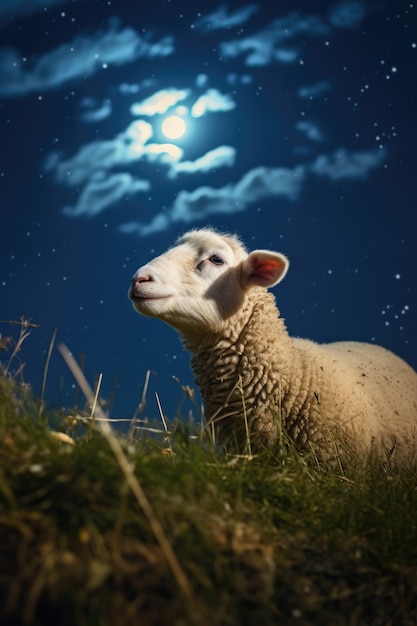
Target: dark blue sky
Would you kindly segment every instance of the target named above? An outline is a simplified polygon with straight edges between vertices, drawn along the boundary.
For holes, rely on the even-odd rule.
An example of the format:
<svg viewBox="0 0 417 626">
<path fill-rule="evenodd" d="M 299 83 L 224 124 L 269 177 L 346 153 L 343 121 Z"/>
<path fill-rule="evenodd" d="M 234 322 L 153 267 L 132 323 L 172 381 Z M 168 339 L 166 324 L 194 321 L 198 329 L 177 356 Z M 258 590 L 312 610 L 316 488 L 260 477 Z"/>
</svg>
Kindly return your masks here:
<svg viewBox="0 0 417 626">
<path fill-rule="evenodd" d="M 137 316 L 126 299 L 131 274 L 188 228 L 210 225 L 239 233 L 249 248 L 271 248 L 285 253 L 292 263 L 285 281 L 274 290 L 291 334 L 323 341 L 350 339 L 375 342 L 390 348 L 417 367 L 415 170 L 417 37 L 415 9 L 411 3 L 386 1 L 294 2 L 218 3 L 155 0 L 145 8 L 127 0 L 3 0 L 0 7 L 0 209 L 0 318 L 15 320 L 22 314 L 41 326 L 27 339 L 21 353 L 27 381 L 39 392 L 44 361 L 54 327 L 77 359 L 85 354 L 85 369 L 90 382 L 103 373 L 103 397 L 112 399 L 112 417 L 131 417 L 137 405 L 147 369 L 152 370 L 148 416 L 158 415 L 152 392 L 157 391 L 167 416 L 174 416 L 183 394 L 173 375 L 189 386 L 193 383 L 188 359 L 174 331 L 159 322 Z M 47 385 L 47 399 L 72 404 L 75 385 L 58 351 L 54 350 Z M 164 137 L 161 123 L 172 114 L 182 118 L 187 128 L 181 139 Z M 7 335 L 12 328 L 1 323 L 0 333 Z"/>
</svg>

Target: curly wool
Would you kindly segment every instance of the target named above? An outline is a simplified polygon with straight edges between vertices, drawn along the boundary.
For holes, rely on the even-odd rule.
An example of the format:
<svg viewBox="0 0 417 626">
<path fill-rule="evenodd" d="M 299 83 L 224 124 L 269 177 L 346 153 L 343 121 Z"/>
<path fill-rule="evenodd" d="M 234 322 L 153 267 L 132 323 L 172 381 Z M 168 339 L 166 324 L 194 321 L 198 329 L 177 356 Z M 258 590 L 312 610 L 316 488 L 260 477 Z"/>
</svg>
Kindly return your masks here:
<svg viewBox="0 0 417 626">
<path fill-rule="evenodd" d="M 357 342 L 344 342 L 322 345 L 303 339 L 291 338 L 276 306 L 274 295 L 259 288 L 247 294 L 244 307 L 228 321 L 227 327 L 219 334 L 207 335 L 198 342 L 184 340 L 185 347 L 193 352 L 191 364 L 204 401 L 206 415 L 215 428 L 219 441 L 233 450 L 246 450 L 249 429 L 251 450 L 274 449 L 284 430 L 300 450 L 312 450 L 323 459 L 334 455 L 336 445 L 358 452 L 368 451 L 372 446 L 379 451 L 392 452 L 393 447 L 405 457 L 415 456 L 417 448 L 417 373 L 402 360 L 384 348 Z"/>
<path fill-rule="evenodd" d="M 274 367 L 274 363 L 290 361 L 293 345 L 286 332 L 284 321 L 278 317 L 272 294 L 260 290 L 249 293 L 244 306 L 237 315 L 233 316 L 221 333 L 206 335 L 203 340 L 196 345 L 193 341 L 184 340 L 184 346 L 193 353 L 191 364 L 204 401 L 206 416 L 214 423 L 219 441 L 224 443 L 233 441 L 237 449 L 243 449 L 247 438 L 245 423 L 243 417 L 243 406 L 246 412 L 253 444 L 272 447 L 277 437 L 277 423 L 268 407 L 274 405 L 275 395 L 280 386 L 286 388 L 285 379 L 289 377 L 284 366 L 282 373 Z M 286 337 L 287 341 L 280 346 L 276 339 L 281 336 Z M 282 358 L 276 351 L 279 346 Z M 265 316 L 269 322 L 265 326 Z"/>
</svg>

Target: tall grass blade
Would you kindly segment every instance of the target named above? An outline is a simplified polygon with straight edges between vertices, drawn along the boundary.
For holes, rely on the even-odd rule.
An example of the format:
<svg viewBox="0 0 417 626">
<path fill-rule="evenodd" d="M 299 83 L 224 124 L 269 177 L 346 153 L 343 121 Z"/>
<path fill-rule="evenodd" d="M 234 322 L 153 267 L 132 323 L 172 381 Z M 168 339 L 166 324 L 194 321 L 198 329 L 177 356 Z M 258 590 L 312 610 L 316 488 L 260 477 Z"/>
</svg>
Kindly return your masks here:
<svg viewBox="0 0 417 626">
<path fill-rule="evenodd" d="M 45 393 L 47 376 L 48 370 L 53 348 L 55 341 L 57 333 L 57 328 L 55 328 L 52 335 L 48 350 L 46 357 L 43 371 L 41 387 L 40 396 L 40 408 L 39 413 L 41 414 L 43 410 L 44 406 L 44 397 Z"/>
</svg>

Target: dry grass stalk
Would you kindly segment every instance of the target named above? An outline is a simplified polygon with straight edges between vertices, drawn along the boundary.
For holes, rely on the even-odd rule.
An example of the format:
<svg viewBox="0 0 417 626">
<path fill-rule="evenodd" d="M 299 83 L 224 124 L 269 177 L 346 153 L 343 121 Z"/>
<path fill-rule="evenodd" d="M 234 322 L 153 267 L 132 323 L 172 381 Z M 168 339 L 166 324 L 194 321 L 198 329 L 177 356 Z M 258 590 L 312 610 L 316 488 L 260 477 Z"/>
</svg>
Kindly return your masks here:
<svg viewBox="0 0 417 626">
<path fill-rule="evenodd" d="M 38 325 L 33 324 L 26 320 L 21 316 L 20 322 L 14 321 L 7 321 L 6 323 L 20 326 L 20 331 L 19 336 L 14 346 L 13 350 L 9 359 L 4 368 L 4 373 L 8 374 L 12 363 L 21 349 L 22 345 L 24 341 L 30 334 L 32 328 L 37 328 Z M 15 374 L 15 378 L 21 373 L 23 369 L 22 363 Z"/>
<path fill-rule="evenodd" d="M 97 384 L 96 391 L 93 402 L 90 417 L 93 422 L 94 422 L 97 405 L 98 398 L 101 386 L 103 376 L 100 372 L 99 377 Z"/>
<path fill-rule="evenodd" d="M 242 404 L 243 412 L 245 427 L 247 450 L 249 457 L 252 457 L 252 450 L 251 446 L 249 426 L 247 416 L 245 401 L 242 381 L 242 377 L 239 375 L 239 386 L 237 387 L 241 395 Z"/>
<path fill-rule="evenodd" d="M 44 404 L 44 397 L 45 393 L 47 376 L 48 370 L 53 348 L 55 341 L 57 333 L 57 328 L 55 328 L 52 335 L 48 350 L 46 357 L 43 371 L 41 387 L 40 398 L 39 414 L 41 414 L 43 410 Z"/>
<path fill-rule="evenodd" d="M 155 392 L 156 401 L 158 406 L 158 408 L 160 415 L 164 428 L 164 429 L 168 443 L 171 455 L 172 456 L 174 455 L 171 442 L 170 435 L 167 425 L 167 424 L 163 411 L 159 397 L 159 396 L 157 392 Z"/>
<path fill-rule="evenodd" d="M 133 417 L 131 421 L 129 430 L 128 435 L 129 440 L 134 440 L 134 434 L 137 422 L 139 421 L 139 417 L 142 413 L 146 405 L 146 399 L 149 382 L 151 370 L 147 370 L 145 377 L 144 385 L 143 387 L 141 399 Z"/>
</svg>

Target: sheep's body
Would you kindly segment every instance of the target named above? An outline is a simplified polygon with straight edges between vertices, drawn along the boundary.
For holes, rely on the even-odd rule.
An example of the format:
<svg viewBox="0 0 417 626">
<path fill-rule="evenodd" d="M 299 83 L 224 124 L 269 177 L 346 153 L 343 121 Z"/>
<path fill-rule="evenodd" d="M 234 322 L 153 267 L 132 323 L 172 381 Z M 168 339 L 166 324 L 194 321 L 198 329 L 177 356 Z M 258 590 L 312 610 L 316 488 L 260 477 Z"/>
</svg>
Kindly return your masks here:
<svg viewBox="0 0 417 626">
<path fill-rule="evenodd" d="M 341 445 L 362 452 L 372 449 L 413 457 L 417 450 L 417 374 L 409 365 L 389 351 L 374 345 L 356 342 L 343 342 L 319 345 L 309 340 L 290 338 L 275 303 L 275 297 L 264 288 L 279 281 L 285 273 L 288 263 L 282 255 L 258 250 L 249 255 L 237 239 L 204 230 L 187 233 L 175 247 L 140 269 L 134 276 L 130 297 L 139 312 L 161 318 L 179 330 L 186 348 L 192 352 L 192 365 L 204 402 L 207 419 L 213 424 L 219 441 L 239 451 L 247 450 L 249 430 L 251 449 L 274 448 L 285 431 L 300 450 L 312 450 L 321 457 L 331 457 Z M 185 301 L 181 307 L 175 303 L 182 293 Z M 190 276 L 191 271 L 197 272 L 197 277 Z"/>
<path fill-rule="evenodd" d="M 409 455 L 417 446 L 417 374 L 402 360 L 382 347 L 356 342 L 342 342 L 320 345 L 304 339 L 293 339 L 288 336 L 283 320 L 278 316 L 273 294 L 254 292 L 247 298 L 250 303 L 247 320 L 240 315 L 230 320 L 230 331 L 218 336 L 208 336 L 198 345 L 186 342 L 186 346 L 193 351 L 192 366 L 203 397 L 207 416 L 214 419 L 219 440 L 223 442 L 231 441 L 240 450 L 244 449 L 247 441 L 245 421 L 243 417 L 243 401 L 250 429 L 252 449 L 264 446 L 273 450 L 283 429 L 300 449 L 313 449 L 319 456 L 332 456 L 341 443 L 351 449 L 366 451 L 373 445 L 390 452 L 398 444 Z"/>
</svg>

